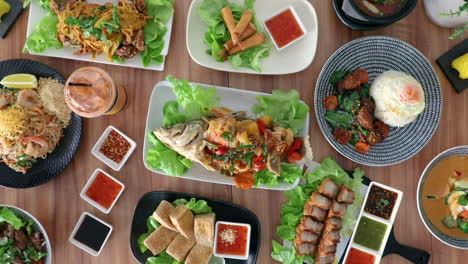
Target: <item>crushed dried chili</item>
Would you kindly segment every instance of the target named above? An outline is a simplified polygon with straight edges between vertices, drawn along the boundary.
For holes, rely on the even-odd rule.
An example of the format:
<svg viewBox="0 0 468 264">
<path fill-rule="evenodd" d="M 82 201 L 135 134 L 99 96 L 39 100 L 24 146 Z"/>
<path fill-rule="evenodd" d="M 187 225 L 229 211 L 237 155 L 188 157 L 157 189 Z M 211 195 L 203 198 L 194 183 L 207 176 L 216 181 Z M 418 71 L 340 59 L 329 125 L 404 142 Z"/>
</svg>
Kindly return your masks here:
<svg viewBox="0 0 468 264">
<path fill-rule="evenodd" d="M 130 144 L 124 137 L 114 130 L 112 130 L 104 141 L 99 151 L 108 158 L 112 160 L 117 163 L 120 163 L 123 159 L 129 150 L 131 146 Z"/>
</svg>

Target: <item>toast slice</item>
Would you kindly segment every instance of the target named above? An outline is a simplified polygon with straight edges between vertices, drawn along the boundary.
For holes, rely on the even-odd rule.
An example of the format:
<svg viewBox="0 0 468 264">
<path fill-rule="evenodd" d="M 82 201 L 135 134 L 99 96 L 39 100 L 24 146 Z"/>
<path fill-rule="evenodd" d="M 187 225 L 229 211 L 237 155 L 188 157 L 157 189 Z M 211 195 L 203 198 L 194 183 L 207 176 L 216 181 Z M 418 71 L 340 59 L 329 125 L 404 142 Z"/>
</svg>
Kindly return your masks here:
<svg viewBox="0 0 468 264">
<path fill-rule="evenodd" d="M 191 210 L 186 207 L 185 205 L 181 204 L 180 204 L 173 210 L 169 216 L 171 221 L 177 230 L 179 232 L 183 235 L 188 239 L 194 239 L 194 216 Z"/>
<path fill-rule="evenodd" d="M 152 255 L 157 255 L 164 251 L 177 235 L 178 233 L 163 226 L 160 226 L 144 240 L 144 245 L 154 254 Z"/>
<path fill-rule="evenodd" d="M 153 217 L 163 226 L 172 230 L 177 231 L 175 227 L 172 223 L 169 217 L 169 216 L 174 209 L 174 207 L 172 204 L 165 200 L 163 200 L 159 205 L 156 210 L 153 214 Z"/>
<path fill-rule="evenodd" d="M 210 213 L 206 214 L 202 214 L 195 216 L 194 223 L 194 230 L 196 242 L 201 245 L 208 247 L 213 247 L 214 237 L 214 233 L 215 221 L 216 215 L 213 213 Z"/>
<path fill-rule="evenodd" d="M 179 233 L 172 242 L 171 242 L 166 250 L 167 253 L 179 262 L 183 262 L 186 258 L 188 254 L 195 244 L 195 240 L 190 240 L 186 238 L 181 234 Z"/>
<path fill-rule="evenodd" d="M 213 249 L 210 247 L 206 247 L 202 245 L 198 244 L 195 244 L 195 245 L 192 249 L 188 255 L 186 259 L 185 264 L 208 264 L 211 258 L 213 253 Z"/>
</svg>

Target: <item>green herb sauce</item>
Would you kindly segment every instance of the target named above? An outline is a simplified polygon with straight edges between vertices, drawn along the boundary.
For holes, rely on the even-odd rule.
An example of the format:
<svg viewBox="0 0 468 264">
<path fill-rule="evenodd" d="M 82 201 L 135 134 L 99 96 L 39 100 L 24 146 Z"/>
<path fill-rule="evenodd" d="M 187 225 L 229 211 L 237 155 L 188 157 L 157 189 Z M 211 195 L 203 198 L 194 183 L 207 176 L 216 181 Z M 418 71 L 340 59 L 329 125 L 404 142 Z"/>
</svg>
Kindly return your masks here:
<svg viewBox="0 0 468 264">
<path fill-rule="evenodd" d="M 387 228 L 387 225 L 381 222 L 371 219 L 367 217 L 363 216 L 360 220 L 358 226 L 354 239 L 355 243 L 378 252 L 381 247 Z"/>
</svg>

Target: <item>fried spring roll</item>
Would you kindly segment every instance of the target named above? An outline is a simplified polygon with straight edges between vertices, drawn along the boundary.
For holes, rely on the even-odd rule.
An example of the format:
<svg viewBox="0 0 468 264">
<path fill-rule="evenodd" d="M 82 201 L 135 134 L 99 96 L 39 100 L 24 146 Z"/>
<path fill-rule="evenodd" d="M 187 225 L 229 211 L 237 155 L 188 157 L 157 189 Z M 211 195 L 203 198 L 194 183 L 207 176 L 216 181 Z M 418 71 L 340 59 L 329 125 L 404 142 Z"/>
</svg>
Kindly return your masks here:
<svg viewBox="0 0 468 264">
<path fill-rule="evenodd" d="M 247 39 L 238 43 L 238 45 L 241 49 L 243 51 L 249 48 L 257 46 L 263 44 L 266 40 L 266 39 L 263 33 L 256 33 Z"/>
<path fill-rule="evenodd" d="M 240 38 L 240 41 L 242 41 L 248 38 L 253 35 L 256 31 L 256 26 L 251 23 L 249 23 L 249 25 L 246 29 L 242 34 Z M 231 50 L 235 45 L 232 39 L 223 44 L 226 50 L 227 51 Z"/>
<path fill-rule="evenodd" d="M 234 34 L 231 33 L 231 37 L 233 41 L 234 44 L 238 44 L 241 40 L 241 36 L 243 33 L 247 28 L 251 21 L 253 17 L 253 12 L 250 10 L 245 10 L 243 13 L 241 18 L 235 27 L 234 32 Z"/>
<path fill-rule="evenodd" d="M 231 8 L 228 5 L 221 10 L 221 14 L 226 25 L 232 37 L 234 35 L 235 31 L 236 25 L 232 12 Z"/>
</svg>

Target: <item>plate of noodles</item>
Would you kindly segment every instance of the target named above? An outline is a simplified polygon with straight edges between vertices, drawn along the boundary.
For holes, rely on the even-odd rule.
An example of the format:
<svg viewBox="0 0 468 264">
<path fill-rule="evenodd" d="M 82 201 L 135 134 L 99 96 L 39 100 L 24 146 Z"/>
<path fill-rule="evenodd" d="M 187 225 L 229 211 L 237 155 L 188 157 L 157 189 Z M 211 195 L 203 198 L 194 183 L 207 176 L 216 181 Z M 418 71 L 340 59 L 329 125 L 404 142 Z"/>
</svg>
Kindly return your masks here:
<svg viewBox="0 0 468 264">
<path fill-rule="evenodd" d="M 0 79 L 8 75 L 18 73 L 25 73 L 35 75 L 38 81 L 37 88 L 27 89 L 11 89 L 0 87 L 0 185 L 13 188 L 28 188 L 43 184 L 58 176 L 69 164 L 78 148 L 81 135 L 82 121 L 80 117 L 70 111 L 65 102 L 63 91 L 65 79 L 62 75 L 45 64 L 28 60 L 9 60 L 0 62 Z"/>
<path fill-rule="evenodd" d="M 174 0 L 31 0 L 31 4 L 27 32 L 27 39 L 23 51 L 31 54 L 87 61 L 138 68 L 142 68 L 160 71 L 164 70 L 165 57 L 168 53 L 174 9 Z"/>
</svg>

